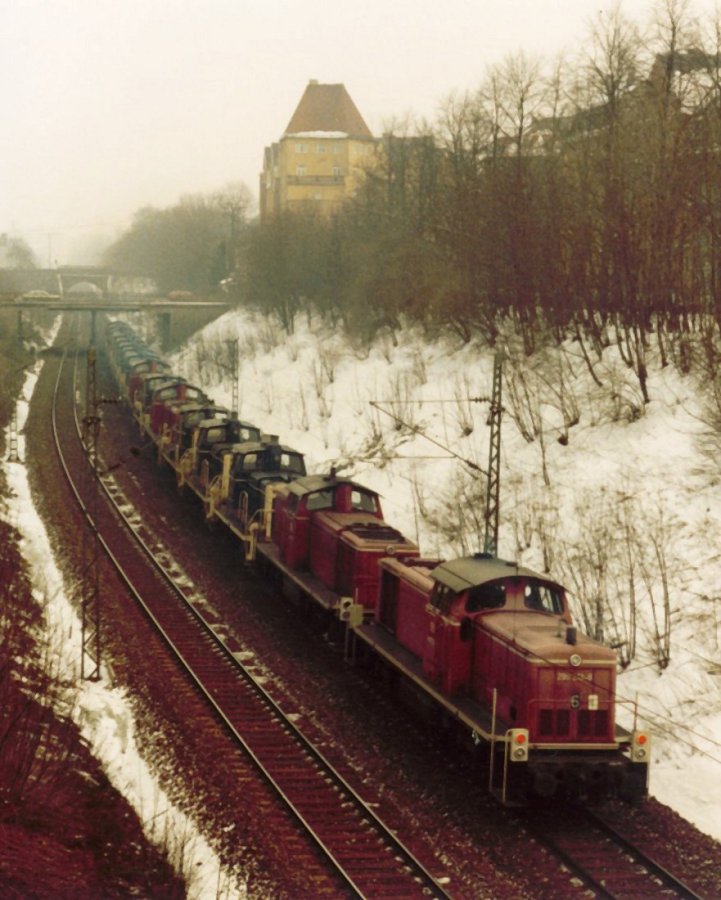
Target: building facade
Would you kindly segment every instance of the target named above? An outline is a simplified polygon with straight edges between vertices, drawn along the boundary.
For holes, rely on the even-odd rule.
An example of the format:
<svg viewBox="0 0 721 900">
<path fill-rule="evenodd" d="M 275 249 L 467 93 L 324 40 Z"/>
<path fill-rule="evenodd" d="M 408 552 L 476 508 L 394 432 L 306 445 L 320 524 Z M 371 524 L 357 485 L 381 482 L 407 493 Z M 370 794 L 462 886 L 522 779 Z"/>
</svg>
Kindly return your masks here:
<svg viewBox="0 0 721 900">
<path fill-rule="evenodd" d="M 321 84 L 311 79 L 279 142 L 265 148 L 259 195 L 261 221 L 286 210 L 315 209 L 321 214 L 330 215 L 342 205 L 345 199 L 353 194 L 368 167 L 372 164 L 376 141 L 343 84 Z"/>
</svg>

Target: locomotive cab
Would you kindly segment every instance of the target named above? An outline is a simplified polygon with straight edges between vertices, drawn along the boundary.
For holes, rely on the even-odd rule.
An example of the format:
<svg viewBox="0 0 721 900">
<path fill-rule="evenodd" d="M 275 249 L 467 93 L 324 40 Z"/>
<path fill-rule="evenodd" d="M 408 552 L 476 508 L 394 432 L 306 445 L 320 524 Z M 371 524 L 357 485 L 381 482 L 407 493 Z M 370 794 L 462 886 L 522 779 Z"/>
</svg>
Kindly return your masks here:
<svg viewBox="0 0 721 900">
<path fill-rule="evenodd" d="M 210 403 L 209 397 L 199 388 L 179 380 L 179 381 L 164 385 L 154 391 L 149 411 L 150 417 L 150 428 L 152 433 L 158 437 L 162 434 L 165 426 L 172 427 L 174 417 L 172 413 L 172 408 L 175 402 Z"/>
<path fill-rule="evenodd" d="M 215 446 L 208 459 L 209 476 L 212 481 L 217 477 L 221 478 L 220 502 L 227 506 L 247 525 L 266 504 L 266 489 L 270 484 L 287 483 L 306 474 L 305 464 L 302 454 L 292 448 L 281 445 L 274 436 L 268 440 L 229 445 L 222 444 Z"/>
<path fill-rule="evenodd" d="M 209 460 L 212 453 L 231 448 L 233 444 L 242 443 L 249 441 L 260 441 L 261 437 L 260 431 L 255 425 L 227 416 L 216 417 L 216 418 L 201 420 L 198 424 L 193 434 L 192 447 L 194 451 L 194 465 L 193 470 L 195 474 L 201 474 L 205 484 L 209 481 Z"/>
<path fill-rule="evenodd" d="M 162 387 L 174 384 L 183 379 L 160 372 L 152 373 L 142 373 L 138 378 L 133 396 L 133 403 L 135 410 L 136 418 L 142 420 L 143 416 L 149 408 L 155 391 Z"/>
<path fill-rule="evenodd" d="M 532 740 L 551 746 L 559 742 L 580 741 L 609 746 L 614 742 L 613 704 L 615 689 L 615 653 L 573 628 L 564 588 L 533 571 L 481 554 L 446 562 L 418 560 L 382 560 L 383 573 L 377 619 L 407 649 L 420 659 L 423 676 L 449 697 L 464 696 L 489 707 L 495 702 L 498 717 L 510 727 L 528 728 Z"/>
<path fill-rule="evenodd" d="M 480 554 L 447 562 L 420 559 L 386 558 L 380 562 L 381 580 L 375 626 L 363 626 L 355 633 L 397 663 L 422 690 L 438 698 L 457 717 L 467 717 L 476 735 L 500 748 L 510 748 L 515 735 L 524 741 L 522 757 L 509 755 L 510 762 L 523 761 L 525 774 L 536 793 L 548 796 L 556 792 L 574 796 L 609 792 L 642 798 L 647 790 L 648 735 L 641 733 L 643 757 L 634 756 L 636 737 L 616 724 L 616 653 L 573 627 L 564 588 L 546 577 L 512 563 Z"/>
<path fill-rule="evenodd" d="M 194 431 L 203 420 L 229 416 L 229 411 L 225 408 L 216 406 L 211 403 L 184 402 L 173 406 L 173 420 L 171 424 L 172 434 L 171 443 L 177 444 L 179 455 L 191 447 Z"/>
<path fill-rule="evenodd" d="M 378 560 L 392 553 L 418 555 L 417 547 L 384 521 L 379 497 L 377 493 L 348 479 L 339 478 L 332 472 L 327 476 L 311 476 L 294 481 L 275 499 L 273 521 L 273 540 L 278 546 L 282 562 L 293 570 L 305 569 L 338 595 L 350 597 L 369 610 L 374 610 L 377 600 Z"/>
<path fill-rule="evenodd" d="M 615 740 L 613 715 L 616 653 L 573 628 L 565 592 L 561 586 L 528 569 L 481 555 L 440 565 L 433 572 L 434 585 L 429 596 L 427 636 L 423 651 L 423 671 L 449 695 L 464 694 L 489 706 L 495 700 L 498 716 L 512 727 L 528 728 L 532 741 L 546 745 L 575 741 L 610 746 Z"/>
</svg>

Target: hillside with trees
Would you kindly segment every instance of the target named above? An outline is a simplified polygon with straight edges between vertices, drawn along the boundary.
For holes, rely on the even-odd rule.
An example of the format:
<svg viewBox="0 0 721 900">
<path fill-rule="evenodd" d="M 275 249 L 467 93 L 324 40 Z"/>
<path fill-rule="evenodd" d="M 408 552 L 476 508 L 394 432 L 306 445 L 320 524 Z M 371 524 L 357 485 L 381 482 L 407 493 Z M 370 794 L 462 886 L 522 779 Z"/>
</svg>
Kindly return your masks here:
<svg viewBox="0 0 721 900">
<path fill-rule="evenodd" d="M 118 269 L 145 275 L 153 279 L 161 291 L 184 290 L 207 294 L 235 270 L 237 263 L 237 243 L 242 234 L 252 199 L 248 189 L 243 184 L 231 184 L 210 195 L 185 195 L 175 206 L 164 209 L 146 207 L 137 211 L 131 226 L 104 254 L 104 264 Z"/>
<path fill-rule="evenodd" d="M 299 313 L 315 313 L 366 342 L 387 328 L 396 333 L 404 322 L 420 325 L 431 341 L 449 329 L 466 341 L 480 335 L 493 344 L 509 322 L 520 333 L 525 353 L 574 337 L 592 377 L 600 381 L 595 362 L 611 339 L 635 375 L 643 402 L 649 401 L 647 359 L 651 342 L 657 346 L 663 366 L 672 363 L 686 372 L 691 364 L 690 334 L 696 334 L 698 362 L 714 381 L 719 367 L 718 330 L 721 317 L 721 21 L 696 22 L 680 0 L 665 0 L 644 32 L 616 10 L 590 37 L 577 60 L 546 66 L 520 53 L 491 68 L 477 89 L 447 98 L 434 121 L 390 129 L 379 142 L 377 156 L 357 193 L 338 215 L 324 217 L 304 208 L 287 211 L 263 222 L 251 221 L 248 189 L 235 185 L 207 197 L 187 197 L 168 210 L 139 210 L 132 228 L 109 249 L 105 262 L 153 276 L 163 290 L 182 289 L 208 294 L 222 284 L 233 299 L 277 318 L 289 334 Z"/>
<path fill-rule="evenodd" d="M 649 339 L 657 342 L 664 361 L 685 365 L 689 331 L 708 333 L 708 363 L 717 366 L 710 339 L 719 322 L 721 156 L 718 151 L 721 128 L 721 56 L 714 22 L 698 25 L 683 13 L 683 3 L 671 3 L 645 36 L 618 12 L 594 35 L 582 60 L 548 69 L 520 54 L 491 69 L 478 90 L 448 98 L 435 122 L 383 136 L 378 160 L 357 196 L 332 220 L 295 210 L 249 230 L 238 297 L 278 316 L 290 332 L 295 314 L 307 306 L 369 338 L 382 327 L 398 328 L 401 316 L 423 325 L 431 337 L 448 326 L 467 340 L 479 332 L 493 341 L 504 318 L 516 322 L 528 353 L 542 342 L 574 335 L 580 342 L 590 366 L 609 325 L 645 396 L 645 355 Z"/>
</svg>

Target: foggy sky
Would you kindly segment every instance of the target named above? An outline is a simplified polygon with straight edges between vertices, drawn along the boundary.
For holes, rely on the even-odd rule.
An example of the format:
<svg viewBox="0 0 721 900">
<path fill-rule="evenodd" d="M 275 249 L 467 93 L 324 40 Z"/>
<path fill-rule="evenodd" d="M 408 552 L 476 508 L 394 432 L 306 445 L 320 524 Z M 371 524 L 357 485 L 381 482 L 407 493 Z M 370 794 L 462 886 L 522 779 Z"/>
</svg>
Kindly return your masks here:
<svg viewBox="0 0 721 900">
<path fill-rule="evenodd" d="M 310 78 L 344 84 L 372 131 L 379 135 L 390 122 L 408 115 L 433 119 L 441 102 L 453 91 L 475 90 L 489 66 L 520 50 L 550 58 L 563 49 L 574 54 L 587 38 L 593 19 L 608 13 L 614 4 L 592 0 L 338 0 L 330 4 L 291 0 L 0 0 L 0 89 L 4 116 L 0 133 L 0 230 L 27 239 L 42 262 L 75 262 L 125 229 L 137 208 L 172 206 L 182 194 L 211 192 L 232 181 L 244 181 L 256 197 L 263 148 L 280 137 Z M 626 0 L 621 7 L 626 16 L 642 24 L 648 21 L 654 0 Z M 692 0 L 693 11 L 710 11 L 711 0 Z"/>
</svg>

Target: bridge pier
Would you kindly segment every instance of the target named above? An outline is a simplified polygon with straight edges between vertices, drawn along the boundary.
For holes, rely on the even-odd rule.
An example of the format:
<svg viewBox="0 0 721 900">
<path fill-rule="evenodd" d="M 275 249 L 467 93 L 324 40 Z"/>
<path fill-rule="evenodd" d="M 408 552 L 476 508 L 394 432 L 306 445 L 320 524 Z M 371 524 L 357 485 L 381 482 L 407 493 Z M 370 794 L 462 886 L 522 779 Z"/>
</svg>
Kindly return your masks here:
<svg viewBox="0 0 721 900">
<path fill-rule="evenodd" d="M 158 332 L 161 349 L 166 352 L 171 346 L 171 315 L 168 311 L 158 314 Z"/>
</svg>

